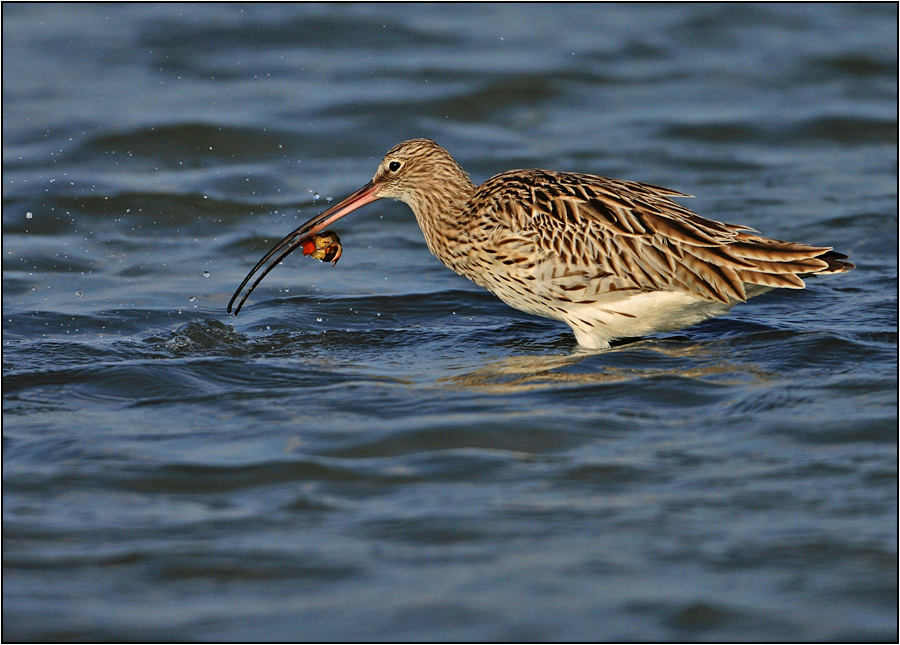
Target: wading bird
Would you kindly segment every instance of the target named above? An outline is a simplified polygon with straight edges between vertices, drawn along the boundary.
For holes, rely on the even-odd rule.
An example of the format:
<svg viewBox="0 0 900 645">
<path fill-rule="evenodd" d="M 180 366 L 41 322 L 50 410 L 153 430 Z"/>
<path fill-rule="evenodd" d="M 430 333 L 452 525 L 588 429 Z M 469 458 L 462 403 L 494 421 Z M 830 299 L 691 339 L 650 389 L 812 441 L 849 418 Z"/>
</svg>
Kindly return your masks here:
<svg viewBox="0 0 900 645">
<path fill-rule="evenodd" d="M 483 287 L 514 308 L 569 324 L 579 345 L 596 349 L 609 347 L 609 341 L 682 328 L 725 313 L 736 304 L 776 287 L 804 289 L 804 276 L 845 272 L 854 268 L 845 255 L 819 247 L 764 238 L 747 226 L 727 224 L 701 217 L 671 199 L 691 196 L 653 185 L 582 174 L 531 169 L 504 171 L 476 187 L 449 153 L 430 139 L 414 139 L 398 144 L 384 156 L 371 182 L 287 235 L 255 265 L 229 301 L 228 312 L 252 278 L 258 274 L 235 308 L 235 316 L 260 281 L 293 250 L 309 246 L 318 233 L 354 210 L 384 197 L 405 202 L 412 210 L 431 252 L 450 269 Z"/>
</svg>

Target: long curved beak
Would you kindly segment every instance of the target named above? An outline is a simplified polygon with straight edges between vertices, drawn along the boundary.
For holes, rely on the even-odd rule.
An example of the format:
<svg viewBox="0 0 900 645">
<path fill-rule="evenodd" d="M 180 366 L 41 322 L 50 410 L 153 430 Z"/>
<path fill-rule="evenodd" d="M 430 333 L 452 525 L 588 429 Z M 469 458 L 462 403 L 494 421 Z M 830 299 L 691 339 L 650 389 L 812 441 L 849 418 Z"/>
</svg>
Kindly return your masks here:
<svg viewBox="0 0 900 645">
<path fill-rule="evenodd" d="M 306 222 L 285 237 L 261 258 L 248 274 L 235 292 L 228 304 L 227 311 L 231 313 L 233 304 L 244 288 L 257 272 L 265 265 L 265 268 L 252 283 L 240 300 L 234 312 L 237 316 L 248 297 L 267 274 L 295 249 L 300 248 L 305 240 L 351 212 L 380 198 L 374 194 L 377 186 L 374 182 L 370 182 L 342 201 Z"/>
</svg>

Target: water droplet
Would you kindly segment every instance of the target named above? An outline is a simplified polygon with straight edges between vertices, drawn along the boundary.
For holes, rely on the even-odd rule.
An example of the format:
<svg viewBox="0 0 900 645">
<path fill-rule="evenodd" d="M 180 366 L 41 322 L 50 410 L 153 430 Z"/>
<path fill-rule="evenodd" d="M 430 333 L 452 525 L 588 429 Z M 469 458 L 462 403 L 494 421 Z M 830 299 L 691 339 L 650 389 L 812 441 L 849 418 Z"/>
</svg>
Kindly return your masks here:
<svg viewBox="0 0 900 645">
<path fill-rule="evenodd" d="M 208 271 L 204 271 L 203 274 L 204 277 L 210 277 L 210 273 Z"/>
<path fill-rule="evenodd" d="M 195 302 L 197 299 L 197 298 L 193 296 L 189 298 L 190 303 L 191 302 Z"/>
<path fill-rule="evenodd" d="M 77 298 L 83 297 L 81 296 L 83 295 L 81 291 L 76 291 L 75 295 L 76 295 Z"/>
<path fill-rule="evenodd" d="M 318 200 L 320 198 L 320 194 L 316 192 L 313 196 L 314 200 Z"/>
<path fill-rule="evenodd" d="M 316 320 L 318 322 L 322 322 L 323 319 L 321 317 L 317 317 Z"/>
<path fill-rule="evenodd" d="M 31 212 L 27 212 L 26 214 L 26 218 L 29 219 L 31 219 L 33 217 L 33 213 Z"/>
</svg>

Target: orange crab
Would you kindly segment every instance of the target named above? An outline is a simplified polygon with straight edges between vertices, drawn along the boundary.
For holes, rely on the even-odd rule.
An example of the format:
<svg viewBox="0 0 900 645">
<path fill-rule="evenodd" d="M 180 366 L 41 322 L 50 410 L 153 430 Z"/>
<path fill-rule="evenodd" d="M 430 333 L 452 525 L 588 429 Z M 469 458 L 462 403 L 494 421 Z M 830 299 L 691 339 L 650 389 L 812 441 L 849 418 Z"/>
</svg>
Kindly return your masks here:
<svg viewBox="0 0 900 645">
<path fill-rule="evenodd" d="M 338 236 L 334 231 L 327 230 L 314 235 L 303 241 L 302 246 L 302 253 L 324 262 L 332 261 L 332 267 L 336 264 L 340 257 L 342 252 L 342 247 Z"/>
</svg>

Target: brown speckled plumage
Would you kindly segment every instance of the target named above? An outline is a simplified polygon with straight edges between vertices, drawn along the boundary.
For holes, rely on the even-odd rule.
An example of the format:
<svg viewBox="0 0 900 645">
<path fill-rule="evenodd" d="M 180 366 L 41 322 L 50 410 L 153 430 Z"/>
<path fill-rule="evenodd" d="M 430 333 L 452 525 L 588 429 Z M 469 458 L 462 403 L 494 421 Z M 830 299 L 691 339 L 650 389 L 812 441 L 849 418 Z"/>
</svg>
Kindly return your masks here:
<svg viewBox="0 0 900 645">
<path fill-rule="evenodd" d="M 428 139 L 414 139 L 399 144 L 386 154 L 370 184 L 290 234 L 259 262 L 232 298 L 229 309 L 250 278 L 276 254 L 281 253 L 254 282 L 244 299 L 268 271 L 302 241 L 349 212 L 378 198 L 391 197 L 410 205 L 430 249 L 447 267 L 479 284 L 515 308 L 568 323 L 582 346 L 606 348 L 610 340 L 679 328 L 727 311 L 731 306 L 774 287 L 804 288 L 803 276 L 843 272 L 853 268 L 845 256 L 826 248 L 767 239 L 745 226 L 727 224 L 700 217 L 671 199 L 690 195 L 655 186 L 582 174 L 539 170 L 513 170 L 496 175 L 477 188 L 445 150 Z"/>
</svg>

